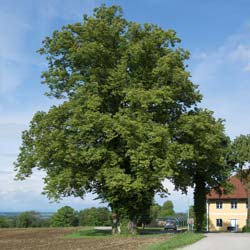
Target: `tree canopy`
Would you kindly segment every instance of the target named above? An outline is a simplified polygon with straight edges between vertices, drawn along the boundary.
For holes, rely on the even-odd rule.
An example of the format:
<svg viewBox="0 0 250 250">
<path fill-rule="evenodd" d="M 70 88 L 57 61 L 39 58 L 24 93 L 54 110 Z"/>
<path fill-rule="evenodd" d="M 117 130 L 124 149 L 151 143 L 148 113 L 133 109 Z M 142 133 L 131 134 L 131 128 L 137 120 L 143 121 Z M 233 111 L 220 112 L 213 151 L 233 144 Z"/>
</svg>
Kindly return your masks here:
<svg viewBox="0 0 250 250">
<path fill-rule="evenodd" d="M 97 208 L 93 207 L 91 208 L 85 209 L 80 211 L 78 215 L 79 221 L 79 225 L 82 226 L 109 226 L 111 222 L 111 214 L 107 207 L 99 207 Z"/>
<path fill-rule="evenodd" d="M 183 115 L 178 119 L 177 124 L 178 129 L 176 131 L 175 138 L 177 142 L 172 144 L 173 150 L 176 154 L 173 159 L 177 163 L 172 165 L 174 168 L 173 180 L 176 188 L 186 192 L 187 187 L 194 187 L 194 211 L 196 216 L 195 225 L 197 230 L 201 232 L 204 219 L 206 199 L 206 195 L 213 188 L 220 192 L 220 186 L 225 186 L 232 167 L 230 167 L 227 163 L 229 139 L 225 134 L 223 120 L 214 118 L 212 112 L 207 110 L 197 109 L 195 110 Z"/>
<path fill-rule="evenodd" d="M 172 201 L 168 200 L 164 202 L 160 210 L 160 214 L 159 212 L 160 217 L 164 217 L 171 216 L 175 215 L 174 206 Z"/>
<path fill-rule="evenodd" d="M 233 165 L 234 169 L 237 173 L 242 182 L 247 194 L 248 211 L 247 214 L 247 227 L 250 227 L 250 176 L 250 135 L 241 135 L 237 137 L 236 137 L 232 143 L 230 149 L 230 153 L 229 160 L 232 165 Z"/>
<path fill-rule="evenodd" d="M 74 209 L 68 206 L 63 206 L 65 207 L 60 208 L 51 218 L 50 222 L 51 226 L 56 227 L 68 227 L 75 226 L 78 224 L 76 215 Z"/>
<path fill-rule="evenodd" d="M 164 30 L 156 25 L 148 24 L 143 25 L 125 20 L 120 7 L 114 6 L 108 7 L 104 6 L 95 9 L 93 16 L 85 16 L 82 22 L 68 25 L 57 31 L 43 41 L 43 46 L 39 51 L 48 60 L 48 69 L 42 73 L 43 83 L 49 87 L 48 95 L 61 100 L 61 104 L 51 107 L 48 112 L 39 111 L 33 117 L 29 129 L 23 132 L 21 149 L 16 163 L 17 179 L 24 179 L 30 176 L 34 167 L 47 173 L 44 179 L 44 192 L 50 198 L 58 199 L 62 197 L 72 195 L 82 197 L 88 192 L 94 193 L 110 205 L 112 211 L 133 221 L 137 220 L 143 212 L 149 212 L 155 193 L 167 193 L 161 182 L 166 178 L 173 178 L 178 187 L 185 187 L 195 182 L 191 174 L 197 163 L 202 163 L 195 173 L 200 173 L 208 159 L 204 153 L 212 153 L 215 159 L 210 165 L 219 164 L 219 148 L 214 154 L 211 149 L 224 143 L 221 122 L 216 122 L 206 111 L 194 115 L 196 105 L 201 99 L 201 95 L 192 81 L 185 62 L 189 57 L 189 53 L 177 45 L 180 41 L 174 30 Z M 210 180 L 214 180 L 213 170 L 206 169 L 205 174 Z M 185 160 L 175 161 L 181 157 L 175 153 L 180 151 Z M 182 167 L 188 165 L 187 171 Z M 202 133 L 196 133 L 195 128 Z M 175 176 L 174 171 L 180 174 Z M 196 148 L 201 144 L 201 149 Z M 206 128 L 210 133 L 206 134 Z M 201 142 L 205 137 L 205 143 Z"/>
<path fill-rule="evenodd" d="M 138 216 L 142 209 L 151 205 L 155 192 L 164 192 L 161 181 L 171 173 L 168 149 L 171 139 L 171 132 L 174 128 L 174 122 L 181 114 L 185 112 L 198 102 L 202 98 L 196 87 L 189 79 L 190 75 L 186 68 L 184 61 L 188 59 L 189 53 L 176 45 L 180 41 L 173 30 L 164 30 L 156 25 L 146 24 L 142 25 L 124 20 L 120 7 L 115 6 L 109 7 L 103 6 L 94 10 L 94 17 L 84 16 L 84 22 L 69 25 L 53 33 L 52 37 L 47 37 L 44 41 L 40 53 L 46 56 L 48 63 L 48 70 L 42 74 L 43 81 L 50 89 L 48 95 L 58 98 L 64 98 L 64 102 L 58 106 L 54 106 L 47 112 L 37 112 L 31 121 L 29 130 L 23 132 L 22 138 L 23 142 L 16 166 L 18 179 L 23 179 L 31 175 L 33 168 L 37 168 L 46 172 L 44 192 L 51 198 L 73 195 L 83 197 L 86 192 L 94 192 L 110 204 L 111 208 L 132 217 Z"/>
<path fill-rule="evenodd" d="M 42 219 L 40 218 L 40 214 L 38 212 L 32 211 L 21 212 L 16 218 L 16 222 L 15 220 L 16 227 L 24 228 L 33 227 L 41 227 L 43 223 Z"/>
</svg>

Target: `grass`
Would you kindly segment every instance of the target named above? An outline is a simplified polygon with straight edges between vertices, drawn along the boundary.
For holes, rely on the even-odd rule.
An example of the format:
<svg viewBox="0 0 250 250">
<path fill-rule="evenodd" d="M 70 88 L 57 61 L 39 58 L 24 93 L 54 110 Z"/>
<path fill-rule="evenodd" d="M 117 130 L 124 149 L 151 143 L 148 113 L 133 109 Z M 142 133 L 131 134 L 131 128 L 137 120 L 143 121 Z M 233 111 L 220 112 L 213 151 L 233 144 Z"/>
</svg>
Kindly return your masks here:
<svg viewBox="0 0 250 250">
<path fill-rule="evenodd" d="M 146 249 L 148 250 L 171 250 L 183 247 L 194 243 L 205 237 L 203 234 L 193 233 L 187 232 L 185 233 L 180 233 L 175 235 L 166 241 L 162 243 L 158 243 L 150 246 Z"/>
<path fill-rule="evenodd" d="M 69 235 L 65 236 L 67 238 L 93 238 L 105 237 L 109 236 L 110 238 L 112 235 L 112 234 L 111 230 L 102 230 L 91 228 L 86 228 L 75 232 Z"/>
<path fill-rule="evenodd" d="M 64 237 L 67 238 L 73 239 L 80 238 L 104 238 L 111 237 L 109 238 L 118 237 L 153 237 L 151 236 L 156 237 L 164 235 L 168 235 L 169 237 L 164 242 L 158 243 L 148 246 L 147 250 L 172 250 L 180 248 L 194 243 L 205 237 L 203 234 L 193 233 L 189 232 L 172 234 L 173 233 L 167 234 L 165 234 L 163 229 L 157 228 L 149 228 L 142 230 L 143 229 L 138 230 L 139 234 L 135 235 L 122 234 L 120 235 L 112 235 L 112 234 L 111 230 L 103 230 L 91 228 L 83 228 L 71 234 Z"/>
<path fill-rule="evenodd" d="M 104 229 L 106 230 L 96 229 L 92 228 L 94 227 L 84 227 L 86 228 L 82 228 L 77 231 L 65 236 L 67 238 L 87 238 L 110 237 L 146 237 L 155 236 L 153 237 L 161 236 L 167 232 L 161 227 L 149 228 L 145 228 L 143 229 L 139 227 L 138 229 L 138 233 L 134 235 L 128 234 L 123 233 L 125 234 L 112 235 L 112 231 L 110 230 Z M 171 231 L 168 235 L 172 235 Z"/>
</svg>

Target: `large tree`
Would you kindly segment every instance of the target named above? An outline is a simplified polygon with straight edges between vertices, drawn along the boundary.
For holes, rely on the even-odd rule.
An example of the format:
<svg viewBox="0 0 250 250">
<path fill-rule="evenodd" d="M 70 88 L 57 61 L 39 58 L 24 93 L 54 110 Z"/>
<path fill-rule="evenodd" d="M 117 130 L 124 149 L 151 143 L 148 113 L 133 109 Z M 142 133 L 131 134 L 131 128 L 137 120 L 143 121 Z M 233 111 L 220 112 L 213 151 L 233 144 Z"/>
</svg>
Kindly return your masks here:
<svg viewBox="0 0 250 250">
<path fill-rule="evenodd" d="M 108 7 L 102 6 L 94 10 L 94 16 L 84 16 L 83 22 L 68 25 L 44 40 L 40 53 L 46 56 L 48 63 L 48 70 L 42 73 L 43 81 L 49 88 L 48 95 L 58 99 L 63 99 L 60 105 L 54 106 L 47 112 L 37 112 L 34 116 L 27 131 L 23 132 L 21 149 L 16 164 L 17 178 L 22 180 L 30 176 L 34 168 L 44 171 L 46 175 L 44 179 L 44 192 L 50 198 L 58 198 L 71 195 L 82 197 L 88 192 L 95 193 L 110 205 L 112 212 L 131 220 L 134 226 L 142 212 L 150 209 L 156 192 L 166 192 L 162 185 L 162 180 L 172 174 L 171 166 L 172 158 L 169 148 L 172 142 L 172 133 L 175 129 L 176 122 L 181 115 L 194 107 L 201 100 L 201 96 L 196 87 L 190 80 L 190 75 L 186 68 L 185 61 L 189 56 L 188 52 L 177 46 L 180 41 L 174 30 L 164 30 L 156 25 L 146 24 L 142 25 L 123 19 L 121 8 L 116 6 Z"/>
<path fill-rule="evenodd" d="M 175 153 L 175 157 L 173 159 L 175 162 L 175 170 L 173 174 L 173 181 L 177 189 L 180 189 L 185 192 L 187 191 L 187 187 L 194 187 L 194 202 L 195 226 L 197 231 L 201 231 L 203 228 L 206 209 L 206 196 L 212 188 L 220 192 L 220 186 L 225 186 L 231 169 L 227 162 L 229 139 L 225 134 L 223 120 L 214 118 L 212 112 L 207 110 L 198 109 L 185 114 L 184 114 L 177 120 L 177 128 L 174 138 L 175 142 L 172 143 L 172 149 Z"/>
<path fill-rule="evenodd" d="M 231 145 L 230 156 L 230 161 L 233 165 L 233 166 L 242 182 L 247 194 L 247 202 L 248 206 L 247 215 L 247 227 L 250 227 L 250 175 L 250 135 L 241 135 L 237 137 L 236 137 L 232 143 Z"/>
</svg>

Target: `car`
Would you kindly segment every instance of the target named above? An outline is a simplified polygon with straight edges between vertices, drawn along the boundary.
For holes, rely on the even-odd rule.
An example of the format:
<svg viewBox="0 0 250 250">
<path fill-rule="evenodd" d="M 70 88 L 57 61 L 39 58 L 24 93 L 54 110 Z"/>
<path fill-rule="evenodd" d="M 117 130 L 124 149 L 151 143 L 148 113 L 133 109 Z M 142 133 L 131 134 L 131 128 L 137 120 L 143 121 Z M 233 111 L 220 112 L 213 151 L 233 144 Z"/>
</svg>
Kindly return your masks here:
<svg viewBox="0 0 250 250">
<path fill-rule="evenodd" d="M 176 231 L 177 229 L 176 220 L 174 219 L 167 219 L 165 225 L 164 226 L 164 230 L 172 230 Z"/>
</svg>

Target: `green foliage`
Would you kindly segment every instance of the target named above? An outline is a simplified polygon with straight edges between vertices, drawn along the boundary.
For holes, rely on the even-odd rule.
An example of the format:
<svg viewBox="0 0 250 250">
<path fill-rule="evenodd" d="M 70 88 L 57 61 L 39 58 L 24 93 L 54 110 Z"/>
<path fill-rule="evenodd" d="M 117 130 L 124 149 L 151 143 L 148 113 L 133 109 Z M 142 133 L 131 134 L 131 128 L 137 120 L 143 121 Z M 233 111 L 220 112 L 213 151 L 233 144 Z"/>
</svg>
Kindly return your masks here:
<svg viewBox="0 0 250 250">
<path fill-rule="evenodd" d="M 245 226 L 242 228 L 242 232 L 250 232 L 250 227 L 249 226 Z"/>
<path fill-rule="evenodd" d="M 52 227 L 66 227 L 77 226 L 78 224 L 77 218 L 75 213 L 74 209 L 68 206 L 63 206 L 65 207 L 60 208 L 52 217 L 50 222 Z"/>
<path fill-rule="evenodd" d="M 161 207 L 159 204 L 155 203 L 150 207 L 150 215 L 152 219 L 153 220 L 157 219 L 160 215 Z"/>
<path fill-rule="evenodd" d="M 169 239 L 165 242 L 152 245 L 146 249 L 151 250 L 172 250 L 181 248 L 187 245 L 190 245 L 200 240 L 205 237 L 205 236 L 201 234 L 191 233 L 180 233 L 182 234 L 178 234 Z"/>
<path fill-rule="evenodd" d="M 150 224 L 150 223 L 153 219 L 151 213 L 151 207 L 149 208 L 145 208 L 141 213 L 141 214 L 138 219 L 136 223 L 137 223 L 138 226 L 146 227 L 144 226 Z"/>
<path fill-rule="evenodd" d="M 172 201 L 168 200 L 167 201 L 166 200 L 161 208 L 160 213 L 160 217 L 164 217 L 171 216 L 175 215 L 174 208 Z"/>
<path fill-rule="evenodd" d="M 34 211 L 25 211 L 27 212 L 20 213 L 16 218 L 16 227 L 24 228 L 33 227 L 41 227 L 43 223 L 42 219 L 40 217 L 39 213 L 38 213 Z"/>
<path fill-rule="evenodd" d="M 250 135 L 241 135 L 237 137 L 236 137 L 232 143 L 230 149 L 230 154 L 229 159 L 233 166 L 234 167 L 239 170 L 240 169 L 248 163 L 250 162 Z"/>
<path fill-rule="evenodd" d="M 250 169 L 249 165 L 250 161 L 250 135 L 241 135 L 238 137 L 236 137 L 231 145 L 230 150 L 229 161 L 237 172 L 238 176 L 241 180 L 246 191 L 247 195 L 248 204 L 250 204 L 250 194 L 249 196 L 250 188 Z M 247 219 L 247 227 L 250 227 L 250 206 L 248 206 Z"/>
<path fill-rule="evenodd" d="M 201 99 L 201 95 L 197 90 L 197 86 L 191 82 L 189 73 L 186 69 L 185 60 L 189 59 L 189 53 L 178 46 L 180 41 L 174 30 L 164 30 L 156 25 L 148 24 L 141 25 L 124 19 L 121 8 L 116 6 L 107 7 L 103 6 L 94 10 L 94 15 L 90 17 L 84 16 L 83 22 L 67 25 L 44 40 L 40 53 L 45 56 L 48 62 L 48 69 L 42 75 L 44 84 L 49 87 L 48 95 L 65 101 L 59 105 L 51 107 L 48 112 L 37 112 L 31 121 L 29 130 L 23 132 L 21 149 L 16 163 L 17 179 L 21 180 L 30 176 L 35 167 L 46 172 L 44 192 L 50 198 L 58 198 L 72 195 L 82 197 L 89 191 L 98 194 L 100 198 L 109 203 L 113 211 L 121 216 L 128 216 L 130 220 L 138 220 L 143 212 L 149 209 L 152 203 L 155 192 L 166 193 L 161 183 L 165 178 L 173 175 L 172 165 L 175 151 L 171 150 L 171 144 L 175 141 L 174 132 L 178 127 L 176 122 L 182 115 L 192 109 Z"/>
<path fill-rule="evenodd" d="M 18 227 L 22 228 L 35 227 L 48 227 L 49 225 L 49 219 L 42 218 L 40 214 L 38 212 L 32 211 L 27 211 L 19 214 L 18 216 L 14 217 L 3 217 L 5 216 L 0 217 L 0 228 L 13 228 Z"/>
<path fill-rule="evenodd" d="M 173 176 L 173 181 L 176 186 L 176 188 L 186 192 L 188 186 L 194 187 L 194 208 L 196 225 L 195 226 L 198 231 L 201 231 L 204 220 L 204 216 L 206 209 L 206 194 L 214 187 L 219 193 L 221 185 L 225 186 L 231 170 L 230 166 L 227 165 L 226 159 L 228 151 L 229 138 L 225 136 L 223 121 L 220 119 L 215 119 L 212 112 L 207 110 L 200 110 L 198 109 L 182 115 L 178 121 L 178 128 L 175 135 L 178 140 L 178 143 L 173 143 L 172 148 L 175 153 L 174 162 L 175 170 Z"/>
<path fill-rule="evenodd" d="M 0 228 L 6 228 L 10 227 L 8 218 L 4 217 L 0 217 Z"/>
<path fill-rule="evenodd" d="M 191 218 L 195 218 L 194 207 L 195 206 L 190 206 L 189 209 L 189 217 Z"/>
<path fill-rule="evenodd" d="M 97 207 L 99 208 L 92 207 L 92 208 L 81 210 L 78 215 L 79 223 L 80 226 L 110 226 L 111 224 L 111 212 L 107 209 L 109 208 L 101 207 Z"/>
</svg>

